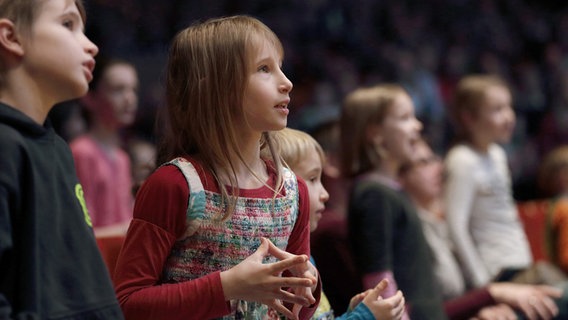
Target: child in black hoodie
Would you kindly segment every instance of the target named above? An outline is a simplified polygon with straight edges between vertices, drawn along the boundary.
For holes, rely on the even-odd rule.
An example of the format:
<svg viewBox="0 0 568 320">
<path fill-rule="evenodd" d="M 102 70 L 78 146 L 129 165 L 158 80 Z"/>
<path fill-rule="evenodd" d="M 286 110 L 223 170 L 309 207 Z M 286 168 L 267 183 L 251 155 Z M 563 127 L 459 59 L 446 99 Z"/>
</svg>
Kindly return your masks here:
<svg viewBox="0 0 568 320">
<path fill-rule="evenodd" d="M 81 0 L 0 0 L 0 319 L 123 319 L 107 270 L 96 245 L 89 216 L 85 206 L 82 189 L 75 174 L 73 160 L 68 146 L 54 131 L 46 117 L 55 103 L 80 97 L 86 93 L 94 66 L 94 57 L 99 50 L 84 34 L 84 10 Z"/>
</svg>

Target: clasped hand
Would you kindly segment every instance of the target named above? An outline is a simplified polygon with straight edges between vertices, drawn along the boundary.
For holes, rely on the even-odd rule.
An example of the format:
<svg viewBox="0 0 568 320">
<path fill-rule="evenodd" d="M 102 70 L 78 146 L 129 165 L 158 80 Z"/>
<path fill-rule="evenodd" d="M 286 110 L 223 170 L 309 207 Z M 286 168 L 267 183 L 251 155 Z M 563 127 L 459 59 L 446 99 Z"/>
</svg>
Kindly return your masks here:
<svg viewBox="0 0 568 320">
<path fill-rule="evenodd" d="M 557 317 L 559 310 L 553 299 L 561 298 L 562 294 L 562 290 L 551 286 L 543 285 L 534 285 L 500 282 L 490 284 L 488 287 L 490 293 L 496 302 L 510 306 L 523 312 L 527 319 L 532 320 L 542 319 L 547 320 Z M 500 310 L 504 310 L 501 306 Z"/>
<path fill-rule="evenodd" d="M 295 255 L 279 249 L 269 240 L 261 237 L 261 244 L 257 251 L 232 268 L 221 273 L 221 281 L 226 300 L 239 299 L 249 301 L 255 301 L 265 304 L 291 319 L 297 319 L 301 308 L 305 306 L 309 306 L 316 302 L 313 292 L 317 286 L 318 279 L 316 270 L 306 255 Z M 273 263 L 264 264 L 263 259 L 268 256 L 273 256 L 281 260 Z M 293 303 L 292 311 L 285 307 L 283 302 Z M 293 275 L 283 278 L 282 273 L 287 270 Z"/>
</svg>

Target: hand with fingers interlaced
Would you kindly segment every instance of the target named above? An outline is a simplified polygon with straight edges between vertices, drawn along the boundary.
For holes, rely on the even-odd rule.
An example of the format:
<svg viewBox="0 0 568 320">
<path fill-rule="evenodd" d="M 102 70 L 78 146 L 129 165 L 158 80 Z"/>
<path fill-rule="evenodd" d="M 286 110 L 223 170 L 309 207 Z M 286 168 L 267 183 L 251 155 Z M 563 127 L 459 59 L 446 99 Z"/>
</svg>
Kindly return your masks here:
<svg viewBox="0 0 568 320">
<path fill-rule="evenodd" d="M 318 272 L 314 265 L 310 262 L 308 257 L 301 255 L 307 259 L 301 263 L 294 264 L 287 269 L 292 276 L 292 277 L 306 279 L 310 280 L 312 284 L 310 287 L 300 286 L 291 287 L 290 290 L 293 294 L 303 297 L 311 303 L 304 305 L 295 302 L 292 308 L 292 312 L 297 319 L 303 306 L 310 306 L 315 303 L 314 293 L 318 284 Z M 285 251 L 281 250 L 269 241 L 268 242 L 271 254 L 277 258 L 283 261 L 294 258 L 298 256 Z"/>
<path fill-rule="evenodd" d="M 317 278 L 311 274 L 309 259 L 306 255 L 294 255 L 281 250 L 265 238 L 261 238 L 261 244 L 256 252 L 231 269 L 221 272 L 221 280 L 226 301 L 237 299 L 260 302 L 267 305 L 290 319 L 298 319 L 299 309 L 304 306 L 309 306 L 316 302 L 311 291 L 317 284 Z M 281 260 L 273 263 L 263 264 L 263 259 L 268 256 L 276 257 Z M 294 303 L 294 310 L 290 310 L 284 306 L 283 302 Z M 291 271 L 293 276 L 283 278 L 282 273 L 287 270 Z"/>
<path fill-rule="evenodd" d="M 532 320 L 548 320 L 553 318 L 557 315 L 559 311 L 554 299 L 562 296 L 562 290 L 546 285 L 536 285 L 509 283 L 493 283 L 488 286 L 489 291 L 494 300 L 500 303 L 504 303 L 523 312 L 527 319 Z"/>
</svg>

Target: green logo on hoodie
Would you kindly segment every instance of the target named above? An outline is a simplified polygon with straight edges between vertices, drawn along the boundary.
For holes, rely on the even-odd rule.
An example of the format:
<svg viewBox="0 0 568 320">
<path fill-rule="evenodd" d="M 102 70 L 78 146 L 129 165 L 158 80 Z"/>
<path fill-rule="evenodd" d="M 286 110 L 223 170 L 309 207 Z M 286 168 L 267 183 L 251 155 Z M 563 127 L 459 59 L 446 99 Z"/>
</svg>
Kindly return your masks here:
<svg viewBox="0 0 568 320">
<path fill-rule="evenodd" d="M 84 197 L 84 193 L 81 185 L 80 184 L 76 184 L 75 189 L 75 194 L 81 205 L 84 215 L 85 221 L 89 227 L 92 227 L 92 222 L 90 217 L 88 213 L 88 211 Z"/>
</svg>

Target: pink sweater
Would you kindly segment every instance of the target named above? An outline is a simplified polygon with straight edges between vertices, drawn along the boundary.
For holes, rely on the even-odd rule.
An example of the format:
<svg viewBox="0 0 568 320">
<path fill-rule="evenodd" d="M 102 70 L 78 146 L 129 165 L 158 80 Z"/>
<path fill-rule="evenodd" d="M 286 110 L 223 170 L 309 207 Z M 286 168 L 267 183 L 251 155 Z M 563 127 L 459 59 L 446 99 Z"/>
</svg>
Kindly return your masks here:
<svg viewBox="0 0 568 320">
<path fill-rule="evenodd" d="M 94 227 L 101 227 L 130 221 L 132 217 L 133 205 L 132 182 L 129 157 L 126 152 L 119 148 L 113 150 L 113 157 L 104 151 L 101 146 L 88 135 L 84 135 L 73 140 L 70 145 L 73 156 L 78 177 L 83 188 L 85 201 Z"/>
</svg>

